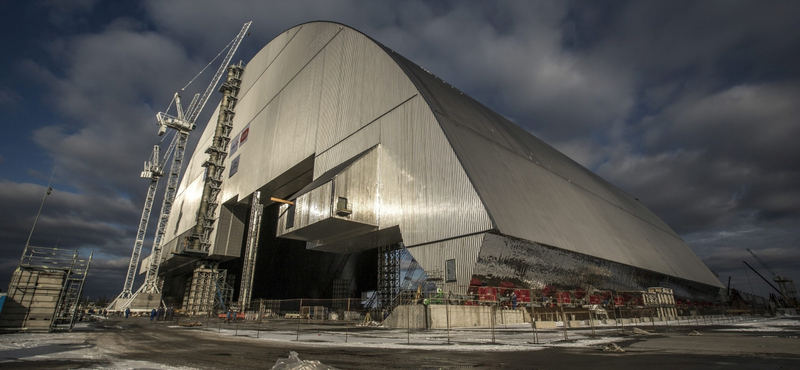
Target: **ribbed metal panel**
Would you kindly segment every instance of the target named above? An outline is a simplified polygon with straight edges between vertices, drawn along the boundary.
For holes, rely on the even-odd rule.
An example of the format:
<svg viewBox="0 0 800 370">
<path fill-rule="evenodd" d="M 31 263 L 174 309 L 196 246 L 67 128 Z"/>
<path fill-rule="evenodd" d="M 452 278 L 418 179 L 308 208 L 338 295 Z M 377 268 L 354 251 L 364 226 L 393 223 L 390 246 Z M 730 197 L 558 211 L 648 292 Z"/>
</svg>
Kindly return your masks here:
<svg viewBox="0 0 800 370">
<path fill-rule="evenodd" d="M 324 60 L 320 56 L 322 48 L 342 29 L 340 25 L 322 23 L 305 25 L 288 31 L 276 38 L 276 44 L 264 48 L 247 66 L 242 78 L 242 89 L 236 109 L 233 132 L 235 136 L 250 123 L 250 139 L 237 150 L 242 170 L 225 182 L 220 199 L 223 203 L 236 198 L 242 199 L 263 185 L 314 153 L 319 94 Z M 183 188 L 184 184 L 194 184 L 204 171 L 202 164 L 206 157 L 205 150 L 210 144 L 213 132 L 213 125 L 207 125 L 189 162 L 176 199 L 177 203 L 185 202 L 186 208 L 196 212 L 200 194 Z M 167 241 L 187 230 L 192 225 L 181 220 L 176 232 L 167 233 Z M 238 156 L 229 156 L 226 161 L 226 178 L 231 159 Z M 169 230 L 175 230 L 175 220 L 171 219 Z M 212 117 L 216 119 L 216 111 Z"/>
<path fill-rule="evenodd" d="M 486 211 L 444 135 L 424 101 L 418 96 L 388 112 L 366 127 L 358 131 L 316 158 L 314 172 L 323 172 L 380 142 L 382 151 L 379 166 L 379 228 L 384 229 L 399 225 L 404 243 L 409 246 L 470 234 L 491 229 L 492 225 Z"/>
<path fill-rule="evenodd" d="M 335 145 L 324 152 L 315 156 L 314 171 L 314 178 L 317 178 L 346 160 L 355 156 L 380 142 L 381 127 L 380 123 L 368 124 L 339 145 Z"/>
<path fill-rule="evenodd" d="M 419 246 L 406 248 L 429 275 L 438 274 L 444 278 L 445 262 L 451 259 L 455 259 L 456 263 L 456 277 L 457 281 L 455 285 L 467 286 L 471 280 L 485 234 L 478 234 Z"/>
<path fill-rule="evenodd" d="M 176 195 L 176 199 L 172 213 L 168 221 L 164 238 L 165 245 L 182 233 L 190 229 L 195 225 L 197 212 L 200 204 L 204 183 L 203 172 L 194 171 L 195 178 L 187 178 L 188 173 L 184 175 L 181 185 L 182 190 Z M 173 249 L 163 249 L 168 255 Z"/>
<path fill-rule="evenodd" d="M 255 76 L 262 74 L 284 49 L 295 35 L 303 28 L 301 27 L 295 27 L 285 31 L 281 34 L 277 36 L 261 49 L 246 65 L 253 67 L 248 71 L 244 71 L 242 83 L 240 87 L 241 96 L 244 96 L 251 88 L 259 76 Z"/>
<path fill-rule="evenodd" d="M 505 234 L 577 252 L 716 286 L 721 286 L 718 280 L 680 238 L 655 215 L 634 199 L 496 113 L 397 54 L 391 54 L 410 76 L 435 113 L 437 119 L 499 230 Z"/>
<path fill-rule="evenodd" d="M 340 141 L 376 119 L 415 94 L 416 90 L 402 71 L 381 48 L 363 35 L 350 29 L 344 29 L 325 49 L 325 65 L 320 112 L 321 112 L 315 152 L 321 154 Z"/>
<path fill-rule="evenodd" d="M 255 58 L 248 64 L 242 77 L 242 92 L 239 97 L 241 106 L 247 100 L 251 101 L 254 105 L 262 107 L 273 98 L 296 77 L 296 76 L 325 46 L 343 27 L 319 23 L 311 23 L 299 27 L 297 34 L 292 36 L 289 41 L 272 60 Z"/>
<path fill-rule="evenodd" d="M 218 257 L 226 257 L 236 258 L 240 257 L 243 242 L 246 230 L 247 207 L 234 207 L 227 205 L 223 205 L 220 209 L 219 219 L 216 222 L 215 241 L 212 245 L 208 255 Z"/>
<path fill-rule="evenodd" d="M 363 225 L 378 225 L 378 162 L 380 151 L 376 146 L 353 162 L 331 177 L 327 177 L 316 187 L 294 198 L 294 225 L 287 229 L 286 225 L 290 210 L 289 205 L 282 205 L 277 234 L 279 236 L 294 233 L 285 237 L 299 238 L 314 236 L 306 240 L 321 243 L 340 238 L 341 234 L 348 233 L 352 236 L 358 235 L 353 233 L 373 231 L 375 227 L 364 229 Z M 331 218 L 342 220 L 347 222 L 328 223 L 323 226 L 317 223 Z M 318 226 L 312 231 L 302 229 L 314 224 Z M 340 196 L 345 203 L 340 212 L 339 203 Z M 348 229 L 347 221 L 353 223 Z"/>
<path fill-rule="evenodd" d="M 233 133 L 237 132 L 249 124 L 251 141 L 239 148 L 241 154 L 240 167 L 248 169 L 228 180 L 223 191 L 223 200 L 237 195 L 245 196 L 274 179 L 299 162 L 313 154 L 316 137 L 324 63 L 324 53 L 322 49 L 339 31 L 341 27 L 328 27 L 318 32 L 314 31 L 320 25 L 303 25 L 304 29 L 298 33 L 271 64 L 237 106 Z M 253 67 L 249 64 L 246 71 Z"/>
<path fill-rule="evenodd" d="M 378 167 L 380 150 L 372 150 L 333 179 L 333 186 L 332 207 L 334 211 L 331 217 L 373 225 L 378 225 L 379 204 L 378 199 Z M 337 202 L 339 197 L 346 199 L 348 209 L 352 213 L 345 215 L 336 213 Z"/>
<path fill-rule="evenodd" d="M 249 124 L 251 138 L 238 149 L 240 171 L 224 183 L 220 201 L 243 199 L 308 158 L 314 157 L 314 179 L 377 144 L 375 176 L 362 157 L 335 179 L 297 198 L 295 228 L 328 219 L 331 226 L 344 221 L 331 214 L 338 180 L 353 207 L 368 204 L 363 222 L 376 219 L 380 230 L 399 230 L 404 242 L 424 268 L 444 270 L 444 260 L 457 257 L 459 284 L 467 284 L 484 231 L 495 229 L 507 235 L 561 248 L 564 252 L 597 258 L 638 269 L 719 286 L 719 282 L 673 231 L 637 201 L 509 121 L 395 53 L 358 32 L 338 24 L 318 22 L 300 25 L 280 35 L 249 63 L 245 71 L 233 129 L 234 136 Z M 201 164 L 210 134 L 205 132 L 192 160 L 177 204 L 185 203 L 184 213 L 197 212 L 193 182 L 202 177 Z M 170 230 L 184 231 L 182 222 Z M 368 221 L 360 232 L 375 226 Z"/>
<path fill-rule="evenodd" d="M 717 279 L 679 237 L 673 235 L 609 202 L 601 199 L 580 187 L 572 186 L 558 175 L 539 166 L 534 165 L 512 152 L 486 140 L 465 129 L 452 129 L 451 134 L 454 144 L 462 148 L 461 157 L 466 169 L 474 171 L 472 178 L 484 190 L 481 194 L 502 233 L 576 252 L 671 275 L 719 286 Z M 479 151 L 473 148 L 485 148 Z"/>
</svg>

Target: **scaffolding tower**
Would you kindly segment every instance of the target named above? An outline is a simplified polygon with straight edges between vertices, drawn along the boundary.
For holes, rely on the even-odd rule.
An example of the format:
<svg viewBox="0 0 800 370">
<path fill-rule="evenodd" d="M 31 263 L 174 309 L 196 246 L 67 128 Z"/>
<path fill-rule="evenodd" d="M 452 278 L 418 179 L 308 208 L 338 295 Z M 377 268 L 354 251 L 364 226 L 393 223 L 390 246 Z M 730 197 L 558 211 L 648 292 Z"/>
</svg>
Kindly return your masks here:
<svg viewBox="0 0 800 370">
<path fill-rule="evenodd" d="M 194 270 L 192 278 L 188 281 L 182 306 L 186 313 L 193 315 L 208 315 L 218 312 L 226 311 L 230 306 L 233 299 L 233 291 L 232 280 L 235 280 L 235 276 L 227 274 L 227 270 L 223 269 L 219 269 L 217 263 L 213 263 L 208 265 L 202 265 Z"/>
<path fill-rule="evenodd" d="M 260 191 L 255 191 L 252 197 L 251 202 L 250 224 L 249 224 L 247 240 L 244 253 L 242 274 L 238 304 L 241 308 L 245 309 L 249 307 L 252 295 L 252 289 L 258 245 L 263 207 L 260 203 Z"/>
<path fill-rule="evenodd" d="M 394 306 L 393 302 L 395 298 L 399 293 L 400 285 L 400 253 L 403 248 L 399 243 L 390 245 L 379 247 L 378 256 L 378 271 L 377 308 L 391 308 Z"/>
<path fill-rule="evenodd" d="M 86 259 L 79 258 L 78 250 L 28 246 L 24 251 L 18 267 L 13 275 L 0 319 L 0 329 L 10 331 L 47 332 L 58 330 L 71 331 L 74 326 L 78 311 L 78 306 L 93 253 Z"/>
</svg>

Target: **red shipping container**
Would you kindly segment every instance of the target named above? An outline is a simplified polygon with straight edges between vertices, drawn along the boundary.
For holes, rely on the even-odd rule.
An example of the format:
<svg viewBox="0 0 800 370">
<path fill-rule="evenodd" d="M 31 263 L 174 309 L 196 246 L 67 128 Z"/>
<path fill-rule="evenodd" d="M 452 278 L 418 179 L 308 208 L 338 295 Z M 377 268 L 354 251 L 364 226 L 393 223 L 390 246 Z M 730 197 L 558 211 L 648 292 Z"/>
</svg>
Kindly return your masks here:
<svg viewBox="0 0 800 370">
<path fill-rule="evenodd" d="M 593 305 L 597 305 L 602 304 L 602 297 L 598 295 L 590 295 L 589 298 L 589 303 Z"/>
<path fill-rule="evenodd" d="M 479 287 L 479 300 L 484 301 L 496 301 L 497 299 L 497 295 L 496 288 L 492 287 Z"/>
<path fill-rule="evenodd" d="M 557 297 L 559 305 L 560 304 L 570 304 L 571 302 L 571 298 L 569 292 L 559 292 L 561 293 L 557 293 Z"/>
<path fill-rule="evenodd" d="M 520 303 L 529 303 L 531 302 L 530 295 L 530 291 L 528 290 L 514 290 L 514 293 L 517 297 L 517 302 Z"/>
<path fill-rule="evenodd" d="M 624 306 L 624 302 L 623 298 L 618 296 L 614 298 L 614 302 L 615 306 Z"/>
</svg>

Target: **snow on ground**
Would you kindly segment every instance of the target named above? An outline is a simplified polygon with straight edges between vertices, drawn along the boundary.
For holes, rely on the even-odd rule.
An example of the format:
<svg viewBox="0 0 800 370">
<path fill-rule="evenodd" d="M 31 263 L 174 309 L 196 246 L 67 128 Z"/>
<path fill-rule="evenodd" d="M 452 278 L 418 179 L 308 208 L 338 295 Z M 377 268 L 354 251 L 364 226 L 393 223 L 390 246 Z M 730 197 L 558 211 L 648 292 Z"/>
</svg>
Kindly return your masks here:
<svg viewBox="0 0 800 370">
<path fill-rule="evenodd" d="M 731 328 L 727 328 L 713 329 L 716 331 L 723 331 L 727 332 L 731 331 L 736 332 L 774 332 L 795 331 L 800 329 L 800 322 L 797 318 L 797 316 L 785 316 L 768 319 L 752 319 L 734 324 Z"/>
<path fill-rule="evenodd" d="M 624 327 L 611 324 L 602 324 L 595 327 L 596 337 L 592 339 L 590 327 L 570 328 L 567 333 L 568 339 L 564 338 L 563 326 L 553 329 L 537 331 L 536 344 L 530 324 L 507 324 L 492 329 L 487 327 L 454 328 L 449 331 L 443 329 L 408 332 L 402 329 L 372 328 L 377 330 L 351 332 L 347 334 L 341 331 L 312 330 L 300 331 L 299 337 L 297 331 L 276 331 L 234 330 L 226 328 L 210 328 L 202 330 L 227 336 L 235 335 L 266 341 L 284 342 L 317 347 L 323 346 L 330 347 L 377 348 L 390 349 L 394 348 L 460 351 L 524 351 L 539 350 L 550 347 L 600 347 L 612 342 L 619 342 L 629 339 L 615 335 Z M 769 332 L 773 331 L 796 330 L 800 325 L 796 317 L 781 317 L 772 319 L 758 318 L 706 318 L 708 324 L 720 324 L 731 325 L 731 329 L 714 329 L 717 330 Z M 649 323 L 625 324 L 624 329 L 638 328 L 648 330 L 653 327 L 678 326 L 704 326 L 702 319 Z"/>
<path fill-rule="evenodd" d="M 494 343 L 490 328 L 466 328 L 451 329 L 449 333 L 445 330 L 408 331 L 401 329 L 384 329 L 377 331 L 362 331 L 346 333 L 342 331 L 301 331 L 299 335 L 294 331 L 262 331 L 258 333 L 254 330 L 236 330 L 211 328 L 206 331 L 229 337 L 235 335 L 260 340 L 278 342 L 289 342 L 305 346 L 322 347 L 404 349 L 462 351 L 525 351 L 540 350 L 549 347 L 581 347 L 602 346 L 612 342 L 621 341 L 625 338 L 607 336 L 616 333 L 613 327 L 597 331 L 597 338 L 591 338 L 588 330 L 579 332 L 569 331 L 569 341 L 564 341 L 563 331 L 559 330 L 538 331 L 537 336 L 538 344 L 534 344 L 534 338 L 530 324 L 517 324 L 494 330 Z"/>
<path fill-rule="evenodd" d="M 600 325 L 595 328 L 596 338 L 592 338 L 590 328 L 569 329 L 565 341 L 563 329 L 538 330 L 536 334 L 536 345 L 530 324 L 514 324 L 494 328 L 458 328 L 447 330 L 406 331 L 402 329 L 374 328 L 370 330 L 359 329 L 348 332 L 340 330 L 305 330 L 299 332 L 288 330 L 282 331 L 264 330 L 257 332 L 253 330 L 237 330 L 230 328 L 196 328 L 197 335 L 241 336 L 255 340 L 289 343 L 308 347 L 405 349 L 459 351 L 503 352 L 508 351 L 531 351 L 554 347 L 600 347 L 612 342 L 619 342 L 629 339 L 616 335 L 621 328 L 614 325 Z M 73 360 L 86 362 L 84 369 L 106 368 L 111 369 L 169 369 L 176 368 L 155 363 L 117 359 L 109 350 L 90 344 L 99 334 L 81 322 L 72 333 L 57 333 L 37 334 L 29 333 L 0 335 L 0 366 L 15 361 Z M 735 322 L 724 322 L 730 327 L 714 329 L 720 331 L 743 331 L 764 332 L 797 331 L 800 327 L 800 321 L 797 316 L 767 319 L 759 318 Z M 637 325 L 625 325 L 626 330 L 636 326 L 647 331 L 653 323 L 641 323 Z M 677 326 L 677 321 L 667 323 L 659 322 L 656 326 Z M 167 326 L 171 330 L 187 330 L 178 326 Z M 191 370 L 191 367 L 180 367 L 181 370 Z M 105 329 L 115 330 L 114 326 Z"/>
<path fill-rule="evenodd" d="M 81 367 L 76 369 L 110 369 L 114 370 L 133 369 L 143 369 L 164 370 L 168 369 L 191 370 L 195 368 L 170 366 L 144 361 L 135 361 L 115 359 L 114 353 L 110 353 L 100 347 L 87 343 L 95 334 L 90 331 L 80 331 L 87 329 L 87 325 L 80 322 L 72 333 L 25 333 L 0 335 L 0 368 L 5 363 L 12 363 L 16 361 L 24 361 L 28 362 L 54 360 L 63 361 L 85 361 L 87 367 Z"/>
</svg>

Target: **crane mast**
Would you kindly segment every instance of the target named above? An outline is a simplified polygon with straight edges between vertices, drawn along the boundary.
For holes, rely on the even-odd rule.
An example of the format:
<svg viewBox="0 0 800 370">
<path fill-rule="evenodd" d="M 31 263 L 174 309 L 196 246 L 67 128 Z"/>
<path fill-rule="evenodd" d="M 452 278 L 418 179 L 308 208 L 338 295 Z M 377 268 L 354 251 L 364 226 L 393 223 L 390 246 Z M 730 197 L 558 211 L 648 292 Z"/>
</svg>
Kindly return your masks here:
<svg viewBox="0 0 800 370">
<path fill-rule="evenodd" d="M 136 269 L 139 263 L 142 248 L 159 180 L 163 174 L 161 170 L 163 167 L 159 162 L 159 145 L 155 145 L 150 159 L 144 163 L 144 169 L 140 177 L 147 178 L 151 180 L 148 189 L 131 257 L 123 289 L 121 293 L 109 304 L 108 309 L 113 310 L 117 304 L 124 302 L 133 296 L 133 287 L 135 279 Z"/>
<path fill-rule="evenodd" d="M 150 256 L 150 261 L 144 283 L 137 291 L 130 296 L 121 309 L 129 308 L 139 293 L 148 294 L 160 294 L 161 290 L 158 275 L 163 249 L 163 239 L 176 194 L 189 133 L 196 128 L 195 121 L 221 78 L 252 22 L 244 24 L 238 35 L 226 46 L 229 50 L 209 85 L 203 94 L 196 94 L 185 111 L 181 104 L 180 93 L 175 94 L 177 117 L 160 111 L 156 116 L 159 127 L 158 136 L 163 135 L 169 128 L 177 131 L 170 145 L 170 150 L 172 157 L 166 190 L 163 200 L 155 237 Z M 135 244 L 134 253 L 138 262 L 138 255 Z M 146 221 L 143 213 L 144 230 L 146 230 Z M 170 153 L 164 155 L 164 161 L 169 157 Z M 152 189 L 157 186 L 150 181 Z M 148 189 L 148 199 L 150 199 L 150 189 Z M 129 266 L 129 276 L 131 270 L 136 271 Z M 131 278 L 131 288 L 133 283 Z M 126 279 L 126 288 L 128 284 Z"/>
<path fill-rule="evenodd" d="M 158 269 L 161 259 L 162 243 L 166 228 L 174 201 L 184 156 L 186 144 L 188 139 L 189 132 L 178 131 L 173 140 L 175 147 L 169 173 L 166 191 L 163 200 L 155 238 L 151 252 L 149 264 L 145 281 L 139 291 L 145 293 L 160 293 L 160 288 L 157 280 Z"/>
<path fill-rule="evenodd" d="M 781 276 L 767 266 L 765 262 L 758 257 L 754 252 L 747 248 L 746 250 L 767 270 L 773 275 L 773 281 L 778 285 L 779 291 L 782 296 L 785 303 L 791 307 L 800 308 L 800 302 L 798 302 L 797 293 L 795 286 L 791 278 Z"/>
</svg>

